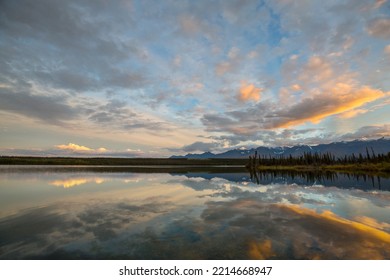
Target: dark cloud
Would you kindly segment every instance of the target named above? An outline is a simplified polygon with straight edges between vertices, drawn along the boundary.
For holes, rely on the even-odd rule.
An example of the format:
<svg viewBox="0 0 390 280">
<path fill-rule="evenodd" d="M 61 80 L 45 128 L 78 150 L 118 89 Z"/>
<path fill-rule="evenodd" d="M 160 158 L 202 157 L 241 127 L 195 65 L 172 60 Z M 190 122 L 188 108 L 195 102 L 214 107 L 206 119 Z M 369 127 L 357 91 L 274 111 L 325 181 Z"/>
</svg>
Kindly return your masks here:
<svg viewBox="0 0 390 280">
<path fill-rule="evenodd" d="M 244 135 L 249 136 L 257 133 L 258 129 L 262 128 L 263 124 L 261 115 L 257 113 L 256 117 L 251 115 L 250 108 L 247 112 L 243 111 L 234 111 L 226 112 L 225 115 L 217 114 L 205 114 L 201 119 L 202 123 L 206 126 L 206 131 L 217 132 L 221 132 L 230 133 L 238 135 Z"/>
<path fill-rule="evenodd" d="M 50 96 L 34 95 L 28 92 L 24 91 L 13 92 L 13 91 L 6 88 L 0 88 L 0 94 L 1 98 L 0 109 L 6 111 L 19 114 L 37 119 L 49 123 L 56 124 L 60 124 L 67 121 L 72 120 L 78 117 L 77 110 L 71 106 L 67 104 L 67 98 L 59 96 Z"/>
<path fill-rule="evenodd" d="M 212 143 L 200 142 L 198 141 L 186 146 L 184 146 L 180 149 L 186 152 L 203 151 L 203 152 L 212 150 L 220 146 L 216 143 Z"/>
<path fill-rule="evenodd" d="M 126 102 L 116 99 L 111 99 L 105 104 L 97 105 L 99 104 L 94 104 L 94 107 L 87 108 L 87 113 L 89 113 L 89 119 L 100 124 L 116 122 L 116 123 L 121 122 L 125 120 L 130 120 L 137 116 L 136 114 L 126 107 Z"/>
<path fill-rule="evenodd" d="M 145 75 L 137 70 L 119 66 L 130 59 L 142 62 L 138 59 L 140 51 L 136 43 L 122 36 L 123 32 L 132 29 L 133 23 L 129 5 L 124 2 L 119 2 L 115 5 L 109 4 L 104 1 L 51 1 L 41 0 L 32 2 L 28 1 L 2 1 L 0 20 L 3 34 L 7 40 L 1 43 L 7 52 L 7 56 L 1 56 L 1 65 L 8 65 L 8 71 L 1 71 L 11 79 L 26 80 L 32 79 L 59 88 L 74 90 L 93 90 L 113 87 L 126 88 L 138 88 L 146 83 Z M 116 24 L 119 19 L 122 24 Z"/>
<path fill-rule="evenodd" d="M 99 84 L 97 80 L 87 76 L 84 74 L 79 72 L 75 72 L 67 70 L 58 70 L 60 71 L 44 72 L 35 72 L 34 77 L 38 80 L 55 87 L 56 88 L 63 88 L 78 91 L 90 90 L 98 88 Z"/>
<path fill-rule="evenodd" d="M 82 110 L 87 116 L 89 120 L 103 127 L 119 130 L 128 130 L 143 129 L 151 131 L 163 131 L 168 132 L 172 130 L 172 126 L 165 122 L 151 119 L 141 113 L 136 112 L 130 108 L 125 100 L 112 98 L 105 103 L 91 102 L 80 102 L 85 104 L 82 109 Z"/>
</svg>

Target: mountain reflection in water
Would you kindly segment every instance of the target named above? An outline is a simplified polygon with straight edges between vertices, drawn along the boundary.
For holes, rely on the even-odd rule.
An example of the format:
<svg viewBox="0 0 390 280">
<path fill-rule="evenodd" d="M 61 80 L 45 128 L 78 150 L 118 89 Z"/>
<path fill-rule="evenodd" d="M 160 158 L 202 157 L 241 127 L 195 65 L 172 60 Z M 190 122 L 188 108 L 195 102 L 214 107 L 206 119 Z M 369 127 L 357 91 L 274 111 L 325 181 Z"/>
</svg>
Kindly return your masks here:
<svg viewBox="0 0 390 280">
<path fill-rule="evenodd" d="M 0 259 L 390 259 L 390 178 L 329 173 L 291 173 L 280 172 L 251 174 L 243 172 L 225 173 L 192 172 L 164 173 L 99 172 L 82 169 L 63 172 L 59 169 L 44 169 L 24 171 L 16 168 L 0 168 Z"/>
</svg>

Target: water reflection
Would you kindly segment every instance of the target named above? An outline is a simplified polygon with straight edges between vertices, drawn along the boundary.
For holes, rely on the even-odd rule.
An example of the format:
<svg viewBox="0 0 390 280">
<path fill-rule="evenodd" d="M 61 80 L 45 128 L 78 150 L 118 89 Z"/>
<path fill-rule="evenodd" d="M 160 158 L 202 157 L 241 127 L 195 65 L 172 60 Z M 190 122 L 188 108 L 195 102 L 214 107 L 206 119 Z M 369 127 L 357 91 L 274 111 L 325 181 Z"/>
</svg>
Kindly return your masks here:
<svg viewBox="0 0 390 280">
<path fill-rule="evenodd" d="M 314 185 L 316 184 L 326 186 L 335 186 L 341 188 L 356 188 L 364 190 L 372 190 L 374 189 L 390 191 L 390 173 L 386 179 L 386 177 L 364 174 L 359 174 L 339 173 L 327 171 L 308 171 L 304 172 L 280 170 L 282 171 L 270 171 L 266 172 L 262 171 L 255 172 L 252 170 L 248 170 L 249 172 L 251 181 L 260 184 L 264 184 L 281 183 L 290 184 L 294 183 L 302 185 Z"/>
<path fill-rule="evenodd" d="M 55 180 L 53 181 L 49 184 L 56 186 L 67 188 L 75 187 L 76 186 L 85 184 L 89 182 L 95 182 L 96 184 L 100 184 L 104 182 L 104 179 L 102 178 L 69 178 L 71 179 Z"/>
<path fill-rule="evenodd" d="M 388 178 L 381 178 L 381 188 L 364 187 L 363 179 L 341 174 L 326 174 L 326 176 L 276 173 L 272 174 L 222 173 L 190 172 L 186 173 L 156 174 L 119 172 L 53 171 L 25 172 L 0 168 L 0 259 L 390 259 L 390 195 Z M 356 188 L 356 181 L 363 187 Z M 371 182 L 368 176 L 366 182 Z"/>
</svg>

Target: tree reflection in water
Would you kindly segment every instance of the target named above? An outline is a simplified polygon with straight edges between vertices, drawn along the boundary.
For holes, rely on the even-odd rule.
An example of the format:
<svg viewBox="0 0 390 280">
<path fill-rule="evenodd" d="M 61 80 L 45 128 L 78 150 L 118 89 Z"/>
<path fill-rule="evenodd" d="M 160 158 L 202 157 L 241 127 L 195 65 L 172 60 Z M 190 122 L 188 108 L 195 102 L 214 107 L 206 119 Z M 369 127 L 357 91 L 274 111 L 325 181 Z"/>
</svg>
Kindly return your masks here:
<svg viewBox="0 0 390 280">
<path fill-rule="evenodd" d="M 254 183 L 264 185 L 274 183 L 296 184 L 307 185 L 312 185 L 335 186 L 341 188 L 355 188 L 365 190 L 379 190 L 390 191 L 390 178 L 367 174 L 358 174 L 342 173 L 327 171 L 308 171 L 302 172 L 290 170 L 259 171 L 257 171 L 249 168 L 250 180 Z"/>
</svg>

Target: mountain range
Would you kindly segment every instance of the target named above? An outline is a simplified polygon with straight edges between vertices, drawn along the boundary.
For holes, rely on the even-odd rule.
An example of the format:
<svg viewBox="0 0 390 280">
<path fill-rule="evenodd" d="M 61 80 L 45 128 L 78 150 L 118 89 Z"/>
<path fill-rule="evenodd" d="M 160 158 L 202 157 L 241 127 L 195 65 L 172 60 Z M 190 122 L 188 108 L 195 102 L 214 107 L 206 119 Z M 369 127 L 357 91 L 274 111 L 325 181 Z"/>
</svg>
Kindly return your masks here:
<svg viewBox="0 0 390 280">
<path fill-rule="evenodd" d="M 334 142 L 327 144 L 321 144 L 313 146 L 307 145 L 298 145 L 290 147 L 265 147 L 261 146 L 256 148 L 246 149 L 235 149 L 220 153 L 205 152 L 200 154 L 194 154 L 190 153 L 183 156 L 178 156 L 174 155 L 170 158 L 188 158 L 195 159 L 218 158 L 247 158 L 251 155 L 254 155 L 256 151 L 262 157 L 276 157 L 282 155 L 286 157 L 291 155 L 293 157 L 298 157 L 306 152 L 307 153 L 317 153 L 321 154 L 330 153 L 337 157 L 342 157 L 354 154 L 356 155 L 363 154 L 365 157 L 367 149 L 368 149 L 371 155 L 372 150 L 377 154 L 387 154 L 390 150 L 390 139 L 382 138 L 375 140 L 357 140 L 346 142 Z"/>
</svg>

